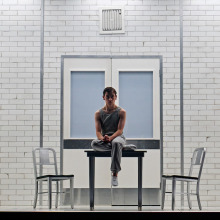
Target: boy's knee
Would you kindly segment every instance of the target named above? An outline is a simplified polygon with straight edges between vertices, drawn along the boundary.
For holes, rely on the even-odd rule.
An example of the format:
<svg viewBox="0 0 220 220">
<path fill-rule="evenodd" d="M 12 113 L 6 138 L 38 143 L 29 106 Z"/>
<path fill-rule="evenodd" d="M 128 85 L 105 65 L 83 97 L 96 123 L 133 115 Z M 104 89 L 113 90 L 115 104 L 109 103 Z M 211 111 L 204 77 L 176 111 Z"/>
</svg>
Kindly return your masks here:
<svg viewBox="0 0 220 220">
<path fill-rule="evenodd" d="M 120 145 L 124 145 L 125 143 L 125 142 L 122 138 L 118 137 L 116 137 L 116 138 L 112 140 L 112 144 Z"/>
<path fill-rule="evenodd" d="M 112 144 L 116 144 L 116 145 L 120 142 L 114 139 L 112 140 Z"/>
<path fill-rule="evenodd" d="M 120 143 L 120 141 L 116 139 L 115 141 L 115 139 L 113 140 L 112 141 L 112 145 L 116 147 L 122 147 L 123 145 L 121 141 Z"/>
</svg>

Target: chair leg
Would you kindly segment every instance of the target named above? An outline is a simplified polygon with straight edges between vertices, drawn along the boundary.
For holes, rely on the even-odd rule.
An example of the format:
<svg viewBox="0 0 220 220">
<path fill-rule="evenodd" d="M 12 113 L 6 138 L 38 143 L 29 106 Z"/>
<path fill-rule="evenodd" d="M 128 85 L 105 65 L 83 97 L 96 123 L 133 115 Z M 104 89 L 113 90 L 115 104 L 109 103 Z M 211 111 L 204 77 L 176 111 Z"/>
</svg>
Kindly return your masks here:
<svg viewBox="0 0 220 220">
<path fill-rule="evenodd" d="M 35 210 L 36 207 L 38 195 L 38 181 L 35 181 L 35 194 L 33 207 Z"/>
<path fill-rule="evenodd" d="M 59 189 L 59 185 L 57 180 L 56 183 L 56 197 L 55 208 L 59 207 L 58 206 L 58 199 Z"/>
<path fill-rule="evenodd" d="M 162 204 L 161 208 L 164 209 L 165 198 L 166 188 L 166 179 L 164 178 L 162 178 Z"/>
<path fill-rule="evenodd" d="M 190 198 L 190 182 L 187 182 L 187 195 L 188 203 L 190 210 L 192 207 L 192 206 Z"/>
<path fill-rule="evenodd" d="M 199 209 L 202 210 L 201 201 L 200 203 L 199 189 L 199 182 L 197 182 L 197 186 L 196 191 L 197 198 Z"/>
<path fill-rule="evenodd" d="M 48 178 L 48 206 L 50 210 L 52 206 L 52 182 L 50 178 Z"/>
<path fill-rule="evenodd" d="M 172 180 L 172 210 L 176 209 L 175 208 L 175 200 L 176 186 L 176 180 L 174 177 Z"/>
<path fill-rule="evenodd" d="M 73 184 L 74 178 L 70 178 L 70 200 L 72 210 L 74 207 L 74 189 Z"/>
</svg>

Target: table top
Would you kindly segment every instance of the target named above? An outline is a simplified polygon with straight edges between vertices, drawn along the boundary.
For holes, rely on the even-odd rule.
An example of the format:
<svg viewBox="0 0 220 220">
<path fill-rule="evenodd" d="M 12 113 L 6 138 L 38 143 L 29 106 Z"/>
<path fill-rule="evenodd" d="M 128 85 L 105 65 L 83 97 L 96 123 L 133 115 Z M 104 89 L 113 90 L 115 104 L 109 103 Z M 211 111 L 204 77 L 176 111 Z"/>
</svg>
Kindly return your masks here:
<svg viewBox="0 0 220 220">
<path fill-rule="evenodd" d="M 146 151 L 148 150 L 137 149 L 135 150 L 123 150 L 122 153 L 122 157 L 144 157 L 144 153 L 148 152 Z M 88 157 L 111 157 L 111 151 L 102 152 L 98 151 L 95 151 L 91 149 L 92 150 L 87 150 L 83 151 L 86 152 Z"/>
</svg>

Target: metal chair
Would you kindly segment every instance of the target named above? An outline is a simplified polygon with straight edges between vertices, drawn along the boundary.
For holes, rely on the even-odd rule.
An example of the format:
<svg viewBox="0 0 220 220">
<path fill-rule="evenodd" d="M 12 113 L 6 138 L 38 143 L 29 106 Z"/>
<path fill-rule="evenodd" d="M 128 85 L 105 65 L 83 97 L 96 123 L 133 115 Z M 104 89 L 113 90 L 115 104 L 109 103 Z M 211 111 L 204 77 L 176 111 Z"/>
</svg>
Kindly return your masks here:
<svg viewBox="0 0 220 220">
<path fill-rule="evenodd" d="M 44 193 L 48 193 L 48 201 L 49 209 L 51 209 L 52 205 L 52 193 L 56 193 L 56 201 L 55 206 L 57 209 L 58 205 L 58 194 L 63 192 L 59 192 L 59 186 L 58 182 L 65 180 L 70 180 L 70 198 L 71 206 L 72 210 L 74 208 L 73 193 L 73 187 L 74 175 L 58 175 L 57 164 L 56 157 L 56 153 L 54 149 L 50 148 L 37 148 L 32 151 L 33 159 L 34 170 L 35 182 L 35 195 L 33 207 L 36 208 L 38 194 Z M 38 183 L 42 181 L 47 181 L 48 187 L 48 191 L 46 192 L 38 192 Z M 47 169 L 47 173 L 53 170 L 52 173 L 54 174 L 44 175 L 39 176 L 37 172 L 41 170 L 43 174 L 43 169 L 43 168 Z M 56 192 L 52 192 L 52 182 L 56 182 Z"/>
<path fill-rule="evenodd" d="M 176 183 L 176 181 L 182 181 L 187 182 L 187 193 L 183 193 L 183 194 L 187 194 L 189 209 L 190 207 L 191 210 L 192 206 L 190 198 L 190 195 L 196 195 L 197 197 L 198 205 L 200 210 L 202 210 L 201 201 L 200 203 L 199 188 L 200 180 L 206 152 L 206 148 L 197 148 L 196 150 L 195 148 L 193 155 L 191 159 L 191 164 L 188 176 L 174 175 L 162 175 L 162 210 L 164 207 L 165 197 L 165 193 L 172 193 L 172 210 L 174 210 L 175 206 Z M 172 192 L 166 192 L 166 180 L 172 180 Z M 192 182 L 196 183 L 196 193 L 190 193 L 190 183 Z M 195 175 L 193 171 L 194 171 L 196 170 L 197 175 Z"/>
</svg>

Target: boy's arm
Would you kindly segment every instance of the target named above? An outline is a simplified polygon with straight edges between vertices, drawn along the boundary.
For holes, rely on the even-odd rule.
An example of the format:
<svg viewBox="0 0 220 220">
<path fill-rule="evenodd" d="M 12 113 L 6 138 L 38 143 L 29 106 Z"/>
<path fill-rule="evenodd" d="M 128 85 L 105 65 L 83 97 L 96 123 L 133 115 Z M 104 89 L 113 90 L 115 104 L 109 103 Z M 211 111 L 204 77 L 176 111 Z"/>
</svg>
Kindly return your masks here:
<svg viewBox="0 0 220 220">
<path fill-rule="evenodd" d="M 96 135 L 99 140 L 103 140 L 104 137 L 102 136 L 101 131 L 100 115 L 99 111 L 96 111 L 95 114 L 95 121 Z"/>
</svg>

